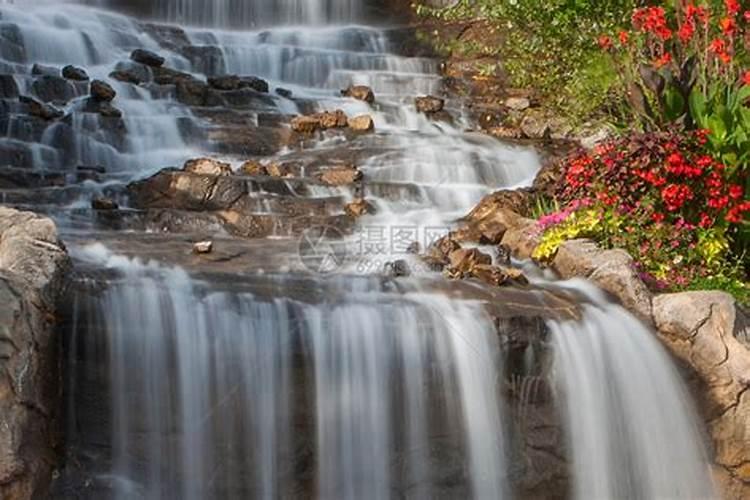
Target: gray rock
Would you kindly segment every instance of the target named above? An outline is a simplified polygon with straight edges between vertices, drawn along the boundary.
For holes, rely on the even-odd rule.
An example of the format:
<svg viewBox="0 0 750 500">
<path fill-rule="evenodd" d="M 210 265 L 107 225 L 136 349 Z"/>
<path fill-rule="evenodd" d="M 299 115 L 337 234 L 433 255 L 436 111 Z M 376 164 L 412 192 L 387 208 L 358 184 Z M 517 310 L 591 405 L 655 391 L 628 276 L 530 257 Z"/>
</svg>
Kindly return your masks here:
<svg viewBox="0 0 750 500">
<path fill-rule="evenodd" d="M 37 98 L 44 102 L 51 102 L 66 103 L 77 96 L 76 88 L 67 80 L 59 76 L 43 75 L 36 79 L 32 85 L 32 92 Z"/>
<path fill-rule="evenodd" d="M 64 112 L 61 110 L 49 104 L 42 103 L 30 97 L 24 96 L 20 96 L 19 98 L 23 104 L 28 105 L 30 115 L 38 117 L 47 120 L 52 120 L 60 118 L 64 116 Z"/>
<path fill-rule="evenodd" d="M 530 100 L 526 98 L 522 97 L 511 97 L 505 100 L 505 105 L 506 107 L 515 111 L 523 111 L 527 109 L 531 106 Z"/>
<path fill-rule="evenodd" d="M 18 98 L 19 94 L 19 89 L 17 83 L 12 75 L 6 74 L 2 74 L 0 77 L 0 99 L 13 99 Z"/>
<path fill-rule="evenodd" d="M 67 65 L 62 70 L 62 76 L 67 79 L 71 80 L 80 81 L 85 81 L 89 80 L 89 77 L 85 70 L 71 65 Z"/>
</svg>

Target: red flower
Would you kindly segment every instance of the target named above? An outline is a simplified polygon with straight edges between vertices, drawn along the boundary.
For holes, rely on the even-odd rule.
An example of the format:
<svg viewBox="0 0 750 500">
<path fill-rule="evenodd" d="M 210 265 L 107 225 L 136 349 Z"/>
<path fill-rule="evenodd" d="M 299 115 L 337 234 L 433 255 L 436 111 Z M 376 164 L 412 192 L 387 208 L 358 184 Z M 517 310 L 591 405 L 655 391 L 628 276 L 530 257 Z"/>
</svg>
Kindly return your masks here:
<svg viewBox="0 0 750 500">
<path fill-rule="evenodd" d="M 740 79 L 742 85 L 745 86 L 750 86 L 750 70 L 746 70 L 742 75 Z"/>
<path fill-rule="evenodd" d="M 659 223 L 663 222 L 665 219 L 665 215 L 662 213 L 657 212 L 653 214 L 652 215 L 651 217 L 654 222 Z"/>
<path fill-rule="evenodd" d="M 737 24 L 734 18 L 727 17 L 720 20 L 720 26 L 723 32 L 726 36 L 731 37 L 736 33 L 737 28 Z"/>
<path fill-rule="evenodd" d="M 692 21 L 696 18 L 706 25 L 709 19 L 708 12 L 705 7 L 701 6 L 696 7 L 694 4 L 689 4 L 686 9 L 686 20 Z"/>
<path fill-rule="evenodd" d="M 678 36 L 682 43 L 685 44 L 689 43 L 693 36 L 695 32 L 695 25 L 693 21 L 689 20 L 684 23 L 680 28 L 678 32 Z"/>
<path fill-rule="evenodd" d="M 707 203 L 709 207 L 718 210 L 723 210 L 729 203 L 729 196 L 722 196 L 720 197 L 710 198 Z"/>
<path fill-rule="evenodd" d="M 672 58 L 671 59 L 671 55 L 669 52 L 665 52 L 662 56 L 654 60 L 653 64 L 654 68 L 659 69 L 665 66 L 671 62 Z"/>
<path fill-rule="evenodd" d="M 598 38 L 598 43 L 600 47 L 604 50 L 609 50 L 613 48 L 613 44 L 611 39 L 608 35 L 603 35 Z"/>
<path fill-rule="evenodd" d="M 739 13 L 741 8 L 740 4 L 738 0 L 725 0 L 725 4 L 728 14 L 733 15 L 733 16 L 738 14 Z"/>
<path fill-rule="evenodd" d="M 629 41 L 629 34 L 628 32 L 623 30 L 618 35 L 621 45 L 627 45 Z"/>
<path fill-rule="evenodd" d="M 701 213 L 700 216 L 700 220 L 699 225 L 700 227 L 705 229 L 709 228 L 713 225 L 714 221 L 709 215 L 705 213 Z"/>
<path fill-rule="evenodd" d="M 669 211 L 674 211 L 678 210 L 689 200 L 693 199 L 693 193 L 689 186 L 678 184 L 669 184 L 663 188 L 661 192 L 662 200 Z"/>
<path fill-rule="evenodd" d="M 729 195 L 731 199 L 737 200 L 743 197 L 744 191 L 743 187 L 735 184 L 736 185 L 731 185 L 729 188 Z"/>
<path fill-rule="evenodd" d="M 745 11 L 743 15 L 745 20 L 745 21 L 750 22 L 750 10 L 746 11 Z"/>
</svg>

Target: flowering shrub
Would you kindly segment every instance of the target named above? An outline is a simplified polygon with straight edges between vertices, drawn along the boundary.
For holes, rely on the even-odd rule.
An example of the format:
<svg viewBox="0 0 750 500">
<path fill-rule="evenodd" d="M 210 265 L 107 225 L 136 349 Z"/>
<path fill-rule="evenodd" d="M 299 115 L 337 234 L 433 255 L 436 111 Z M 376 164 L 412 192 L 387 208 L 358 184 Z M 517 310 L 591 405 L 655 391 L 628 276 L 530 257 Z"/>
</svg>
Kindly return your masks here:
<svg viewBox="0 0 750 500">
<path fill-rule="evenodd" d="M 537 260 L 547 260 L 554 256 L 558 246 L 565 240 L 580 237 L 592 237 L 608 246 L 624 248 L 637 258 L 643 278 L 657 289 L 686 288 L 696 283 L 721 282 L 718 276 L 733 284 L 735 290 L 747 290 L 740 266 L 726 266 L 731 257 L 732 242 L 737 242 L 750 213 L 750 202 L 744 196 L 744 184 L 748 179 L 727 175 L 728 167 L 710 155 L 709 133 L 700 130 L 687 133 L 670 131 L 651 133 L 639 133 L 601 145 L 592 152 L 577 154 L 566 161 L 558 196 L 562 209 L 539 219 L 538 228 L 544 233 L 534 256 Z M 735 245 L 735 259 L 745 250 Z M 724 276 L 730 267 L 735 275 Z"/>
</svg>

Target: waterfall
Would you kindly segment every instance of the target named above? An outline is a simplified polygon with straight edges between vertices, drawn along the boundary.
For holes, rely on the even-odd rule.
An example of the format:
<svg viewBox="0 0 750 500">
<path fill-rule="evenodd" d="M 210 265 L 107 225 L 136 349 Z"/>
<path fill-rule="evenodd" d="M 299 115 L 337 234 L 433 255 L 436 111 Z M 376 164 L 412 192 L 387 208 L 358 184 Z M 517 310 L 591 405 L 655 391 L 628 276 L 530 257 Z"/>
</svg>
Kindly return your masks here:
<svg viewBox="0 0 750 500">
<path fill-rule="evenodd" d="M 479 306 L 415 291 L 404 295 L 336 284 L 351 297 L 341 302 L 306 303 L 286 297 L 264 297 L 242 290 L 217 290 L 189 277 L 184 271 L 112 256 L 99 245 L 85 250 L 118 275 L 102 291 L 84 286 L 75 301 L 70 357 L 82 371 L 71 373 L 71 408 L 77 408 L 69 424 L 69 438 L 78 445 L 109 441 L 112 456 L 98 457 L 99 481 L 112 485 L 104 496 L 118 498 L 251 498 L 308 497 L 315 489 L 319 498 L 392 498 L 402 491 L 416 498 L 431 498 L 446 491 L 445 474 L 454 475 L 455 489 L 476 498 L 505 498 L 507 489 L 502 410 L 497 383 L 502 369 L 497 338 L 492 323 Z M 92 399 L 112 401 L 108 415 L 92 425 L 85 409 Z M 105 372 L 90 373 L 93 353 L 100 353 Z M 108 383 L 102 394 L 94 394 L 103 376 Z M 281 277 L 278 286 L 292 286 Z M 100 436 L 91 429 L 105 429 Z"/>
<path fill-rule="evenodd" d="M 700 438 L 702 434 L 689 396 L 670 358 L 651 332 L 622 308 L 599 299 L 599 306 L 585 306 L 583 322 L 550 322 L 555 356 L 555 375 L 561 394 L 569 445 L 572 454 L 574 497 L 581 500 L 593 498 L 716 498 L 708 466 L 708 459 Z"/>
</svg>

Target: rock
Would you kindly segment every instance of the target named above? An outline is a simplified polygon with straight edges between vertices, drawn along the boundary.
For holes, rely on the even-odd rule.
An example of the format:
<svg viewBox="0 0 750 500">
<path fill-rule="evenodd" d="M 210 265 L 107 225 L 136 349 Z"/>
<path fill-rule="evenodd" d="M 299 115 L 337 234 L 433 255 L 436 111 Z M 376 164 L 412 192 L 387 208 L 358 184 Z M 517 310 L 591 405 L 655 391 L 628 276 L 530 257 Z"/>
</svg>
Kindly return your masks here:
<svg viewBox="0 0 750 500">
<path fill-rule="evenodd" d="M 108 102 L 113 100 L 116 96 L 116 91 L 107 83 L 103 81 L 99 80 L 95 80 L 91 82 L 90 92 L 91 96 L 96 100 Z"/>
<path fill-rule="evenodd" d="M 292 91 L 284 88 L 275 88 L 275 93 L 280 96 L 288 99 L 292 98 L 293 94 Z"/>
<path fill-rule="evenodd" d="M 693 393 L 701 396 L 715 455 L 715 462 L 724 472 L 717 476 L 726 498 L 748 498 L 750 494 L 750 471 L 746 466 L 750 461 L 750 381 L 750 320 L 729 294 L 716 291 L 707 291 L 657 295 L 653 301 L 653 317 L 660 336 L 672 353 L 694 371 L 700 383 Z"/>
<path fill-rule="evenodd" d="M 60 76 L 60 71 L 57 67 L 42 65 L 43 64 L 34 63 L 32 67 L 31 74 L 35 76 L 47 75 L 52 76 Z"/>
<path fill-rule="evenodd" d="M 117 210 L 119 207 L 117 203 L 113 200 L 109 198 L 103 197 L 97 197 L 92 200 L 91 205 L 94 210 L 102 211 L 106 211 Z"/>
<path fill-rule="evenodd" d="M 515 268 L 484 264 L 473 265 L 470 270 L 471 276 L 478 279 L 483 282 L 492 286 L 517 285 L 527 285 L 528 281 L 523 272 Z"/>
<path fill-rule="evenodd" d="M 54 223 L 50 219 L 33 214 L 0 207 L 0 326 L 0 337 L 2 348 L 2 369 L 0 375 L 0 427 L 0 498 L 7 499 L 47 498 L 54 468 L 58 463 L 62 413 L 62 390 L 60 366 L 59 333 L 54 320 L 58 301 L 64 290 L 70 263 L 63 244 L 59 241 Z"/>
<path fill-rule="evenodd" d="M 122 113 L 120 110 L 113 106 L 111 102 L 97 100 L 89 96 L 85 101 L 81 109 L 82 111 L 92 113 L 97 113 L 105 117 L 116 118 L 122 118 Z"/>
<path fill-rule="evenodd" d="M 342 166 L 330 168 L 320 173 L 319 176 L 320 181 L 330 186 L 341 186 L 353 184 L 362 180 L 363 176 L 362 172 L 354 166 Z"/>
<path fill-rule="evenodd" d="M 85 70 L 81 68 L 71 65 L 67 65 L 62 70 L 62 76 L 67 79 L 77 81 L 85 81 L 89 80 L 89 77 Z"/>
<path fill-rule="evenodd" d="M 150 51 L 142 49 L 137 49 L 132 52 L 130 57 L 133 61 L 152 67 L 161 67 L 165 62 L 164 58 Z"/>
<path fill-rule="evenodd" d="M 207 45 L 193 46 L 195 45 L 188 45 L 179 48 L 179 52 L 190 62 L 190 67 L 197 73 L 208 75 L 219 75 L 226 74 L 226 63 L 223 51 L 220 47 Z"/>
<path fill-rule="evenodd" d="M 348 125 L 350 129 L 356 132 L 363 133 L 368 132 L 372 132 L 375 128 L 373 120 L 371 116 L 366 114 L 353 117 L 348 119 Z"/>
<path fill-rule="evenodd" d="M 312 116 L 296 116 L 291 121 L 291 126 L 292 130 L 298 133 L 307 134 L 312 134 L 320 128 L 319 120 Z"/>
<path fill-rule="evenodd" d="M 150 70 L 153 75 L 153 81 L 159 85 L 176 85 L 181 82 L 198 82 L 202 84 L 207 88 L 208 86 L 205 82 L 201 82 L 192 75 L 188 73 L 183 72 L 169 68 L 163 67 L 150 67 Z"/>
<path fill-rule="evenodd" d="M 66 103 L 77 96 L 76 88 L 67 80 L 59 76 L 43 75 L 35 80 L 32 84 L 32 93 L 43 102 L 49 102 Z"/>
<path fill-rule="evenodd" d="M 419 242 L 418 241 L 414 241 L 407 247 L 406 252 L 406 253 L 410 254 L 417 255 L 419 254 L 421 250 L 421 246 Z"/>
<path fill-rule="evenodd" d="M 64 117 L 64 112 L 49 104 L 42 103 L 32 98 L 25 96 L 20 96 L 19 99 L 23 103 L 29 106 L 29 114 L 36 116 L 45 120 L 52 120 Z"/>
<path fill-rule="evenodd" d="M 486 131 L 492 136 L 499 139 L 520 139 L 523 137 L 523 133 L 520 129 L 512 127 L 502 126 L 495 127 L 491 127 Z"/>
<path fill-rule="evenodd" d="M 328 111 L 316 114 L 315 116 L 319 122 L 319 127 L 322 129 L 344 128 L 348 126 L 348 119 L 345 113 L 341 110 L 336 110 L 332 112 Z"/>
<path fill-rule="evenodd" d="M 456 238 L 462 241 L 472 241 L 478 243 L 495 245 L 500 244 L 507 230 L 518 225 L 522 216 L 513 211 L 505 208 L 497 208 L 480 214 L 477 210 L 474 215 L 469 217 L 466 226 L 466 236 L 464 239 Z"/>
<path fill-rule="evenodd" d="M 193 253 L 200 254 L 208 254 L 212 252 L 213 248 L 213 241 L 202 241 L 194 244 L 193 247 Z"/>
<path fill-rule="evenodd" d="M 345 206 L 345 213 L 352 217 L 360 217 L 365 215 L 374 213 L 375 209 L 373 205 L 369 202 L 362 198 L 356 198 L 355 200 Z"/>
<path fill-rule="evenodd" d="M 527 109 L 532 105 L 529 99 L 524 97 L 511 97 L 506 99 L 504 104 L 508 108 L 515 111 L 523 111 Z"/>
<path fill-rule="evenodd" d="M 623 250 L 605 250 L 598 247 L 592 240 L 569 240 L 560 245 L 557 254 L 553 259 L 552 266 L 564 279 L 579 277 L 587 278 L 609 293 L 618 298 L 623 305 L 646 323 L 652 323 L 651 304 L 652 295 L 635 270 L 632 257 Z"/>
<path fill-rule="evenodd" d="M 463 248 L 461 249 L 455 250 L 448 255 L 449 264 L 452 269 L 461 274 L 471 273 L 472 269 L 477 265 L 491 265 L 493 259 L 488 255 L 483 253 L 479 250 L 475 248 Z"/>
<path fill-rule="evenodd" d="M 443 110 L 445 101 L 441 98 L 433 96 L 425 96 L 421 97 L 417 97 L 415 100 L 415 103 L 417 111 L 426 114 L 430 114 L 437 113 Z"/>
<path fill-rule="evenodd" d="M 244 175 L 253 176 L 265 176 L 269 175 L 267 170 L 265 166 L 259 162 L 254 160 L 245 161 L 240 167 L 238 171 Z"/>
<path fill-rule="evenodd" d="M 252 76 L 244 76 L 240 78 L 240 88 L 248 88 L 256 91 L 262 93 L 269 93 L 269 86 L 268 82 L 260 78 Z"/>
<path fill-rule="evenodd" d="M 496 262 L 500 265 L 508 267 L 511 264 L 512 252 L 511 248 L 507 245 L 503 244 L 499 244 L 497 248 Z"/>
<path fill-rule="evenodd" d="M 265 166 L 265 169 L 268 175 L 272 177 L 276 177 L 281 178 L 288 177 L 292 175 L 289 169 L 285 166 L 276 162 L 273 162 Z"/>
<path fill-rule="evenodd" d="M 387 262 L 384 267 L 384 272 L 387 277 L 394 278 L 403 277 L 407 277 L 411 275 L 411 270 L 407 261 L 400 259 L 392 262 Z"/>
<path fill-rule="evenodd" d="M 461 248 L 460 244 L 453 239 L 449 234 L 439 239 L 430 245 L 424 258 L 430 263 L 439 263 L 446 266 L 449 262 L 449 255 L 455 251 L 459 250 Z"/>
<path fill-rule="evenodd" d="M 129 61 L 125 61 L 117 64 L 114 70 L 109 75 L 110 78 L 123 82 L 138 85 L 153 80 L 153 73 L 151 68 L 142 64 Z"/>
<path fill-rule="evenodd" d="M 240 88 L 240 78 L 235 75 L 228 75 L 226 76 L 212 77 L 208 78 L 208 83 L 210 87 L 223 91 L 227 91 L 236 90 Z"/>
<path fill-rule="evenodd" d="M 13 75 L 6 74 L 2 74 L 0 77 L 0 99 L 14 99 L 19 97 L 19 89 L 16 81 Z"/>
<path fill-rule="evenodd" d="M 205 106 L 208 92 L 208 85 L 202 82 L 192 79 L 183 79 L 176 82 L 176 97 L 179 102 L 189 106 Z"/>
<path fill-rule="evenodd" d="M 195 174 L 217 176 L 227 176 L 232 174 L 232 169 L 230 164 L 209 158 L 200 158 L 187 161 L 183 167 L 183 171 Z"/>
<path fill-rule="evenodd" d="M 372 104 L 375 99 L 374 93 L 370 87 L 362 85 L 353 85 L 340 92 L 344 96 L 349 97 Z"/>
<path fill-rule="evenodd" d="M 513 256 L 519 259 L 530 259 L 534 251 L 541 241 L 541 234 L 537 227 L 536 221 L 531 219 L 521 218 L 516 225 L 507 229 L 502 239 L 501 244 L 508 247 L 511 251 Z"/>
</svg>

